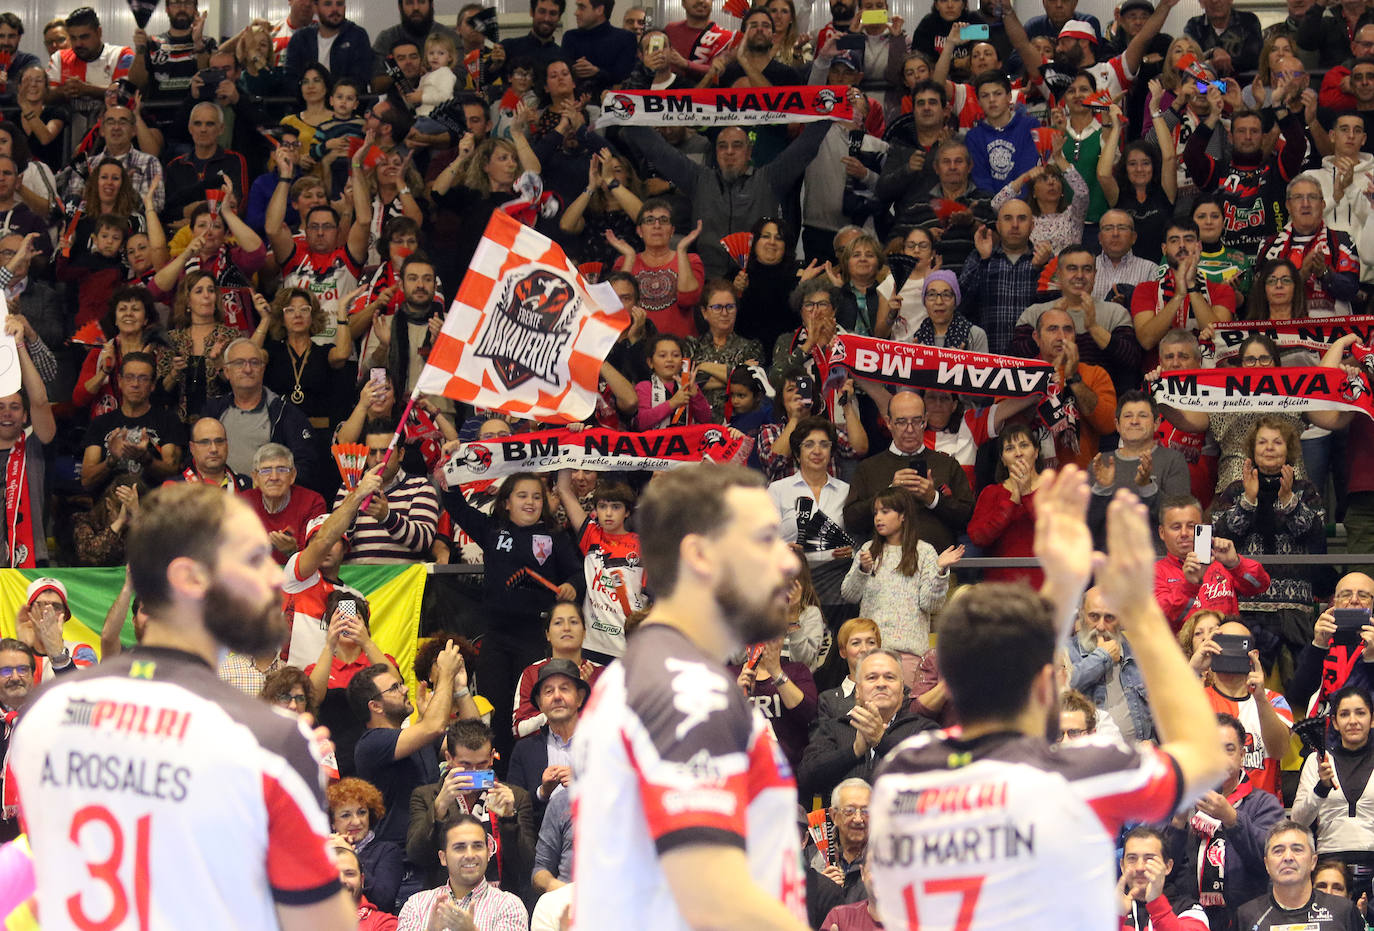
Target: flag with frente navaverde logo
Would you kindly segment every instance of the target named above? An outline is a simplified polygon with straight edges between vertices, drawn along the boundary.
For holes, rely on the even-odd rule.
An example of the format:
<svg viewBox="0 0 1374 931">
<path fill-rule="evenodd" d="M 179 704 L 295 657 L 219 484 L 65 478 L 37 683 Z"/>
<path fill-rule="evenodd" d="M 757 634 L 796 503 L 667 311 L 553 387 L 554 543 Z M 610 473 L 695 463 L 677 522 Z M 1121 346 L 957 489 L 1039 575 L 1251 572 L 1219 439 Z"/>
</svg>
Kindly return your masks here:
<svg viewBox="0 0 1374 931">
<path fill-rule="evenodd" d="M 609 283 L 589 284 L 558 244 L 499 210 L 494 212 L 418 380 L 418 390 L 529 419 L 558 423 L 581 422 L 593 413 L 602 363 L 630 318 Z"/>
</svg>

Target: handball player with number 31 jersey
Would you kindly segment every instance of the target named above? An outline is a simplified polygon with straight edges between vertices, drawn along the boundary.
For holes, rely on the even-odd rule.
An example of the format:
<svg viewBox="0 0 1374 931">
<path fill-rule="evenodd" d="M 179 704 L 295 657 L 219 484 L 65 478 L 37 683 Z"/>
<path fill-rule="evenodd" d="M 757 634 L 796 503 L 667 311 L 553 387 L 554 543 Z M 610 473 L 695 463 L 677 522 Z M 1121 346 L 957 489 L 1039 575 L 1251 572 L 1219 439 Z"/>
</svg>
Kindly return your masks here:
<svg viewBox="0 0 1374 931">
<path fill-rule="evenodd" d="M 36 693 L 13 733 L 9 763 L 33 855 L 39 919 L 44 930 L 108 931 L 273 929 L 324 931 L 357 927 L 355 910 L 342 890 L 333 857 L 326 849 L 330 829 L 323 805 L 323 775 L 310 733 L 300 720 L 222 683 L 215 672 L 219 653 L 226 649 L 254 656 L 282 647 L 286 632 L 279 589 L 281 574 L 266 533 L 248 505 L 202 483 L 159 488 L 148 497 L 128 540 L 129 574 L 148 619 L 142 644 L 115 659 L 54 682 Z"/>
<path fill-rule="evenodd" d="M 1018 586 L 984 582 L 950 605 L 942 617 L 938 662 L 961 726 L 904 740 L 880 766 L 872 795 L 869 846 L 872 893 L 885 927 L 926 931 L 1095 931 L 1118 926 L 1115 839 L 1124 822 L 1165 820 L 1181 804 L 1219 783 L 1225 772 L 1214 715 L 1153 596 L 1154 557 L 1146 509 L 1128 492 L 1120 491 L 1108 510 L 1108 556 L 1095 558 L 1086 518 L 1089 489 L 1083 472 L 1070 465 L 1057 475 L 1049 473 L 1036 496 L 1036 550 L 1046 577 L 1040 596 Z M 1053 745 L 1047 737 L 1060 707 L 1052 660 L 1056 645 L 1063 642 L 1097 559 L 1097 583 L 1125 631 L 1147 687 L 1162 743 L 1129 747 L 1106 737 Z"/>
</svg>

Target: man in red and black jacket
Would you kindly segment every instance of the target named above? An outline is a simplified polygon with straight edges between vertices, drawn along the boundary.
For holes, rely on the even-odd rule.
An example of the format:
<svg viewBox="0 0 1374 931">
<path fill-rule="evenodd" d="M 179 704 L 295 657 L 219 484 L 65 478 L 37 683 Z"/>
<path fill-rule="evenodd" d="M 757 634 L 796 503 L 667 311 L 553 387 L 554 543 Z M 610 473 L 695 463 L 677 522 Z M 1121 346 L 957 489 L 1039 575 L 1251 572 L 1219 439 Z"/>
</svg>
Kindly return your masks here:
<svg viewBox="0 0 1374 931">
<path fill-rule="evenodd" d="M 1128 832 L 1124 838 L 1120 880 L 1118 889 L 1122 897 L 1122 914 L 1119 931 L 1205 931 L 1209 926 L 1205 912 L 1196 901 L 1176 893 L 1172 899 L 1164 895 L 1165 880 L 1173 871 L 1174 862 L 1166 856 L 1163 834 L 1148 825 L 1140 825 Z"/>
<path fill-rule="evenodd" d="M 1260 595 L 1270 586 L 1270 576 L 1258 562 L 1238 555 L 1232 542 L 1221 538 L 1212 539 L 1212 561 L 1203 565 L 1194 551 L 1194 529 L 1202 520 L 1201 508 L 1196 499 L 1184 496 L 1161 504 L 1159 534 L 1166 547 L 1166 556 L 1156 562 L 1154 594 L 1156 599 L 1174 631 L 1179 630 L 1188 616 L 1200 609 L 1214 610 L 1224 615 L 1239 614 L 1238 596 Z"/>
<path fill-rule="evenodd" d="M 1225 224 L 1222 240 L 1225 245 L 1253 255 L 1261 243 L 1283 225 L 1284 186 L 1301 172 L 1306 149 L 1304 106 L 1299 85 L 1280 85 L 1272 111 L 1282 136 L 1271 155 L 1264 154 L 1264 122 L 1260 112 L 1247 110 L 1234 113 L 1231 122 L 1231 158 L 1221 161 L 1206 152 L 1222 115 L 1224 99 L 1215 83 L 1208 87 L 1209 114 L 1189 137 L 1182 156 L 1187 171 L 1202 192 L 1217 191 L 1224 203 Z"/>
</svg>

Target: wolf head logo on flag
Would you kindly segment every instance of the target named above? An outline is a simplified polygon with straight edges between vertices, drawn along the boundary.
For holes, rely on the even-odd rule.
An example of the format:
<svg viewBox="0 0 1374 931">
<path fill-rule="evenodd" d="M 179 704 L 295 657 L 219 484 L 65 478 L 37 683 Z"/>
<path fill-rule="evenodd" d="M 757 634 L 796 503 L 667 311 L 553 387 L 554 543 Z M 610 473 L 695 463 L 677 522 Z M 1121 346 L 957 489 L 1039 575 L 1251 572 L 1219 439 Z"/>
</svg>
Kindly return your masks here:
<svg viewBox="0 0 1374 931">
<path fill-rule="evenodd" d="M 570 318 L 576 313 L 577 297 L 571 285 L 556 272 L 534 266 L 512 272 L 506 278 L 500 299 L 487 318 L 473 350 L 476 355 L 490 359 L 507 388 L 515 388 L 533 378 L 539 378 L 555 391 L 563 386 L 561 376 L 555 364 L 573 335 Z"/>
</svg>

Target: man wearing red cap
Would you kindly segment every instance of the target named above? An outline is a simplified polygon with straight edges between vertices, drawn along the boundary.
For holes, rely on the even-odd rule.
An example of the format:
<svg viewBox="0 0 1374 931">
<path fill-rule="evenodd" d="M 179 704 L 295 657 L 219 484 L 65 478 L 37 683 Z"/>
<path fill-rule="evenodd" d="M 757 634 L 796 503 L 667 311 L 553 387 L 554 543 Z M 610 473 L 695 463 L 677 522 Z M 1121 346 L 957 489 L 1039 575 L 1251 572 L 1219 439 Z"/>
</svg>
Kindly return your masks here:
<svg viewBox="0 0 1374 931">
<path fill-rule="evenodd" d="M 98 660 L 92 647 L 79 641 L 65 641 L 62 636 L 62 625 L 71 617 L 65 585 L 56 578 L 44 577 L 31 581 L 26 592 L 26 602 L 16 614 L 16 637 L 34 650 L 37 655 L 36 667 L 33 673 L 35 685 L 42 682 L 56 671 L 63 671 L 73 666 L 82 667 L 94 665 Z"/>
</svg>

